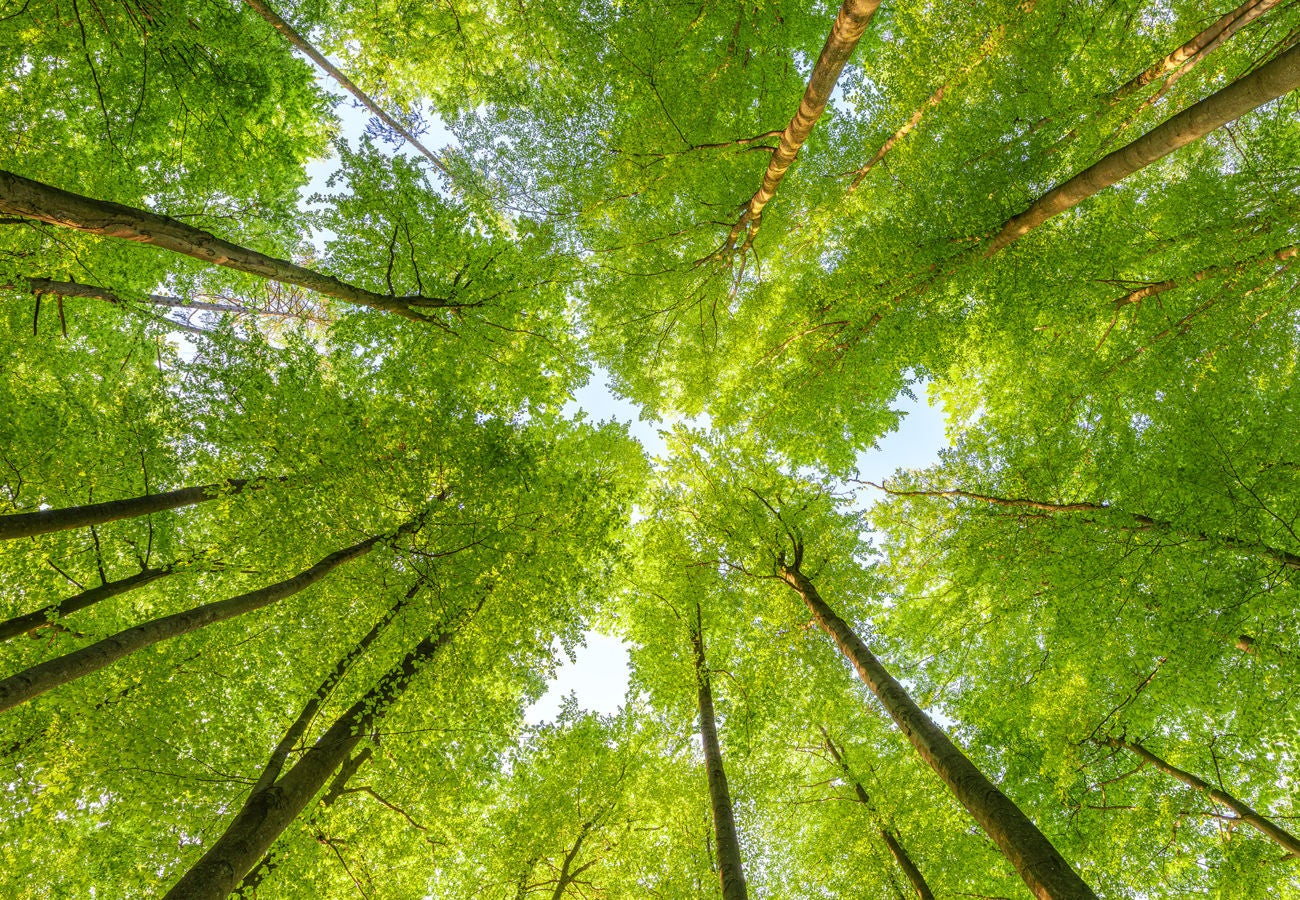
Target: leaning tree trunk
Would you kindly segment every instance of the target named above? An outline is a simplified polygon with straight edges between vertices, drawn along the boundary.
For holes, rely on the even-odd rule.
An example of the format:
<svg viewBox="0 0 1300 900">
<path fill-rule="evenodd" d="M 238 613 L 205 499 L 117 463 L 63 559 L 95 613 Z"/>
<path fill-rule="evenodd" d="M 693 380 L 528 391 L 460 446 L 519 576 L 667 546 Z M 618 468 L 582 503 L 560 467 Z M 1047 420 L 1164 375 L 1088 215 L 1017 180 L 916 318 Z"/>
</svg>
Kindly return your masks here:
<svg viewBox="0 0 1300 900">
<path fill-rule="evenodd" d="M 387 113 L 367 94 L 358 87 L 309 42 L 262 0 L 243 0 L 246 4 L 323 70 L 368 110 L 412 145 L 437 168 L 450 178 L 450 173 L 442 161 L 419 141 L 407 128 Z"/>
<path fill-rule="evenodd" d="M 844 0 L 813 69 L 797 112 L 781 135 L 778 146 L 772 155 L 759 189 L 746 204 L 728 239 L 727 246 L 734 248 L 742 233 L 746 234 L 744 246 L 751 244 L 760 223 L 763 210 L 772 198 L 823 111 L 846 63 L 856 47 L 879 4 L 879 0 Z"/>
<path fill-rule="evenodd" d="M 1096 900 L 1096 895 L 1024 813 L 978 769 L 914 701 L 868 649 L 861 639 L 831 610 L 797 564 L 779 567 L 779 576 L 800 595 L 818 623 L 848 659 L 925 762 L 934 770 L 1007 858 L 1038 900 Z"/>
<path fill-rule="evenodd" d="M 842 750 L 837 747 L 823 726 L 822 731 L 827 748 L 838 765 L 845 779 L 851 783 L 859 803 L 865 806 L 876 819 L 879 832 L 889 851 L 910 882 L 919 900 L 934 900 L 934 896 L 925 878 L 898 839 L 897 835 L 883 822 L 879 812 L 871 801 L 862 784 L 853 774 L 843 756 Z"/>
<path fill-rule="evenodd" d="M 7 640 L 110 598 L 130 591 L 176 572 L 171 566 L 159 569 L 143 569 L 136 574 L 113 582 L 106 582 L 96 587 L 85 590 L 56 604 L 52 604 L 34 612 L 14 617 L 0 623 L 0 641 Z"/>
<path fill-rule="evenodd" d="M 56 687 L 97 671 L 134 652 L 162 641 L 189 633 L 203 627 L 263 608 L 298 593 L 323 579 L 337 567 L 369 553 L 384 536 L 374 536 L 350 547 L 334 552 L 306 570 L 288 579 L 244 594 L 152 620 L 125 630 L 85 647 L 36 665 L 0 681 L 0 711 L 7 710 Z"/>
<path fill-rule="evenodd" d="M 1293 857 L 1300 857 L 1300 839 L 1293 835 L 1234 796 L 1211 785 L 1198 777 L 1167 762 L 1139 744 L 1120 739 L 1110 738 L 1106 742 L 1112 747 L 1125 749 L 1164 773 L 1202 793 L 1235 813 L 1239 821 L 1249 825 L 1269 838 Z"/>
<path fill-rule="evenodd" d="M 0 516 L 0 540 L 31 537 L 53 532 L 105 524 L 122 519 L 136 517 L 210 501 L 224 494 L 238 494 L 249 488 L 259 488 L 265 483 L 261 480 L 231 479 L 224 482 L 183 488 L 167 492 L 79 506 L 11 514 Z"/>
<path fill-rule="evenodd" d="M 436 637 L 427 636 L 331 725 L 290 770 L 271 785 L 251 794 L 224 833 L 165 896 L 165 900 L 223 900 L 265 855 L 275 841 L 346 761 L 374 723 L 409 685 L 420 667 L 451 639 L 454 632 L 451 628 Z"/>
<path fill-rule="evenodd" d="M 992 256 L 1047 220 L 1182 147 L 1203 137 L 1223 125 L 1300 86 L 1300 50 L 1299 46 L 1288 51 L 1251 73 L 1175 115 L 1124 147 L 1109 154 L 1085 170 L 1034 201 L 1026 210 L 1007 221 L 986 252 L 986 257 Z"/>
<path fill-rule="evenodd" d="M 700 726 L 715 835 L 722 900 L 747 900 L 747 890 L 731 800 L 717 733 L 711 686 L 706 661 L 697 605 L 697 622 L 691 636 L 695 665 Z"/>
<path fill-rule="evenodd" d="M 379 294 L 284 260 L 235 244 L 173 218 L 132 207 L 82 196 L 0 170 L 0 212 L 98 235 L 137 242 L 155 246 L 211 264 L 310 289 L 322 295 L 393 313 L 417 321 L 428 321 L 416 308 L 446 308 L 460 305 L 446 299 L 419 295 L 395 296 Z"/>
</svg>

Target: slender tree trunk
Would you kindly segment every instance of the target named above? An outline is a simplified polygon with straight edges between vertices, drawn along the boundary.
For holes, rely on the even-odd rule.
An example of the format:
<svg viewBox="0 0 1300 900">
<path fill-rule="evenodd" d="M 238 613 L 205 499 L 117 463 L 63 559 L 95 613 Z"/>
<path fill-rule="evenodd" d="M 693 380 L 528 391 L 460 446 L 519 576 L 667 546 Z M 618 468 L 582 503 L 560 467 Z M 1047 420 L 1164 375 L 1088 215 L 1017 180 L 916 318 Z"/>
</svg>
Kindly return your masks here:
<svg viewBox="0 0 1300 900">
<path fill-rule="evenodd" d="M 1247 0 L 1242 5 L 1221 17 L 1190 40 L 1131 79 L 1109 95 L 1105 104 L 1112 105 L 1160 78 L 1171 76 L 1181 77 L 1218 46 L 1248 24 L 1278 4 L 1279 0 Z"/>
<path fill-rule="evenodd" d="M 153 306 L 184 311 L 205 311 L 243 316 L 260 316 L 321 321 L 318 317 L 305 312 L 277 310 L 248 305 L 246 301 L 219 303 L 188 299 L 166 295 L 148 295 L 143 301 Z M 73 297 L 98 300 L 117 305 L 127 305 L 127 301 L 112 291 L 104 287 L 76 282 L 66 282 L 36 277 L 20 279 L 32 294 L 38 297 L 48 295 L 60 297 Z M 15 289 L 16 284 L 0 285 L 0 289 Z M 167 320 L 172 324 L 185 324 Z"/>
<path fill-rule="evenodd" d="M 593 826 L 592 821 L 583 824 L 575 842 L 563 859 L 561 869 L 552 896 L 552 900 L 562 900 L 568 886 L 578 874 L 591 864 L 574 868 L 572 864 L 580 852 L 586 837 Z"/>
<path fill-rule="evenodd" d="M 857 45 L 879 4 L 879 0 L 844 0 L 811 74 L 798 110 L 780 137 L 778 146 L 772 155 L 759 189 L 745 206 L 728 239 L 727 246 L 734 248 L 742 233 L 746 234 L 744 246 L 748 247 L 757 231 L 764 208 L 774 195 L 785 175 L 822 113 L 844 67 Z"/>
<path fill-rule="evenodd" d="M 1233 812 L 1240 821 L 1251 826 L 1275 842 L 1291 856 L 1300 857 L 1300 839 L 1293 835 L 1240 800 L 1223 790 L 1216 788 L 1194 775 L 1172 765 L 1154 754 L 1138 743 L 1109 737 L 1106 742 L 1112 747 L 1126 749 L 1157 769 L 1200 792 Z"/>
<path fill-rule="evenodd" d="M 1096 900 L 1096 896 L 1036 826 L 957 748 L 874 656 L 859 637 L 825 603 L 810 580 L 798 569 L 798 562 L 792 567 L 781 564 L 778 575 L 802 597 L 820 627 L 830 636 L 923 759 L 934 770 L 1012 864 L 1034 896 L 1040 900 Z"/>
<path fill-rule="evenodd" d="M 264 480 L 231 479 L 224 482 L 183 488 L 162 493 L 72 507 L 11 514 L 0 516 L 0 540 L 32 537 L 53 532 L 105 524 L 122 519 L 136 517 L 211 501 L 224 494 L 238 494 L 247 489 L 256 489 L 263 486 Z"/>
<path fill-rule="evenodd" d="M 367 94 L 358 87 L 309 42 L 262 0 L 244 0 L 245 4 L 252 9 L 332 78 L 368 110 L 390 128 L 399 134 L 422 154 L 438 169 L 450 178 L 450 173 L 440 158 L 423 145 L 406 127 L 387 113 Z"/>
<path fill-rule="evenodd" d="M 93 234 L 157 246 L 211 264 L 302 287 L 333 298 L 394 313 L 416 321 L 427 321 L 415 309 L 463 306 L 443 298 L 419 296 L 389 296 L 363 289 L 307 268 L 226 241 L 207 232 L 170 217 L 116 203 L 80 196 L 0 169 L 0 212 L 16 215 Z"/>
<path fill-rule="evenodd" d="M 61 685 L 97 671 L 134 652 L 167 639 L 180 636 L 212 624 L 263 608 L 298 593 L 323 579 L 337 567 L 367 554 L 384 537 L 374 536 L 347 548 L 334 552 L 306 570 L 288 579 L 251 592 L 152 620 L 125 630 L 95 643 L 31 667 L 0 681 L 0 712 L 9 709 Z"/>
<path fill-rule="evenodd" d="M 311 725 L 319 709 L 355 662 L 364 655 L 392 621 L 410 602 L 424 583 L 418 580 L 401 599 L 394 603 L 349 652 L 342 656 L 304 706 L 296 720 L 290 725 L 273 751 L 269 760 L 251 793 L 256 793 L 273 785 L 278 778 L 289 755 Z"/>
<path fill-rule="evenodd" d="M 934 900 L 934 896 L 925 878 L 901 844 L 896 835 L 883 821 L 878 810 L 871 801 L 862 784 L 853 774 L 843 756 L 841 749 L 837 747 L 824 727 L 821 730 L 824 737 L 826 746 L 848 782 L 852 785 L 859 802 L 866 807 L 877 821 L 879 832 L 891 854 L 908 879 L 920 900 Z"/>
<path fill-rule="evenodd" d="M 747 890 L 731 800 L 717 733 L 710 679 L 708 672 L 697 604 L 697 618 L 691 639 L 694 654 L 701 738 L 703 746 L 716 843 L 722 900 L 747 900 Z"/>
<path fill-rule="evenodd" d="M 879 485 L 873 485 L 894 496 L 914 496 L 973 500 L 1003 507 L 1028 509 L 1055 514 L 1090 512 L 1128 518 L 1144 529 L 1156 529 L 1270 558 L 1289 569 L 1300 570 L 1300 555 L 1264 544 L 1245 541 L 1236 537 L 1179 530 L 1171 523 L 1144 515 L 1126 512 L 1104 504 L 1088 502 L 1060 503 L 1023 498 L 1005 498 L 960 490 L 910 491 L 889 489 Z"/>
<path fill-rule="evenodd" d="M 1116 308 L 1139 303 L 1148 298 L 1182 286 L 1198 283 L 1212 277 L 1234 274 L 1251 265 L 1264 265 L 1274 262 L 1285 262 L 1296 257 L 1300 249 L 1300 245 L 1292 244 L 1234 264 L 1208 267 L 1181 279 L 1170 279 L 1160 282 L 1148 284 L 1132 291 L 1114 301 Z"/>
<path fill-rule="evenodd" d="M 275 841 L 343 765 L 371 727 L 408 686 L 422 665 L 450 640 L 454 632 L 451 628 L 441 634 L 424 638 L 371 689 L 339 717 L 291 769 L 270 786 L 252 793 L 223 834 L 166 895 L 164 900 L 223 900 L 270 849 Z"/>
<path fill-rule="evenodd" d="M 1300 86 L 1300 48 L 1293 48 L 1251 73 L 1170 118 L 1146 134 L 1112 153 L 1036 200 L 1024 211 L 1007 221 L 984 255 L 990 257 L 1042 223 L 1180 148 L 1201 138 L 1219 127 Z"/>
<path fill-rule="evenodd" d="M 61 618 L 105 600 L 132 590 L 174 573 L 174 569 L 169 567 L 160 569 L 142 569 L 139 573 L 120 580 L 105 583 L 83 591 L 58 603 L 49 605 L 37 611 L 15 617 L 0 623 L 0 641 L 7 640 L 45 625 L 56 619 Z"/>
<path fill-rule="evenodd" d="M 917 109 L 909 120 L 885 141 L 867 163 L 848 174 L 855 176 L 846 192 L 853 193 L 866 176 L 885 156 L 895 145 L 917 127 L 929 110 L 935 107 L 942 101 L 954 82 L 966 76 L 995 52 L 1005 36 L 1007 25 L 1003 23 L 992 30 L 980 47 L 976 55 L 943 84 Z M 1019 7 L 1025 15 L 1033 10 L 1037 0 L 1028 0 Z"/>
</svg>

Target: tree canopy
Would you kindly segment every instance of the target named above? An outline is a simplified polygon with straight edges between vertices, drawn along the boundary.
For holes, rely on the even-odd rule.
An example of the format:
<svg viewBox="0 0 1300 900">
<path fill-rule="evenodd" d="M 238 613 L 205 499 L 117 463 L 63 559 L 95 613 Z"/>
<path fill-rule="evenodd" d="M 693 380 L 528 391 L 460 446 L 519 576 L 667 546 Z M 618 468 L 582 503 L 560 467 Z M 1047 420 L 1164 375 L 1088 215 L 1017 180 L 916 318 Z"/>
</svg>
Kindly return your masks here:
<svg viewBox="0 0 1300 900">
<path fill-rule="evenodd" d="M 1300 2 L 976 0 L 972 3 L 538 0 L 0 0 L 0 801 L 0 879 L 5 897 L 705 900 L 877 898 L 1300 898 L 1300 89 Z M 586 711 L 572 698 L 540 725 L 524 716 L 591 631 L 616 636 L 630 651 L 630 689 L 617 714 Z M 945 413 L 948 444 L 936 461 L 870 479 L 863 467 L 918 394 Z M 622 424 L 577 410 L 576 393 L 603 377 L 664 439 L 653 454 Z"/>
</svg>

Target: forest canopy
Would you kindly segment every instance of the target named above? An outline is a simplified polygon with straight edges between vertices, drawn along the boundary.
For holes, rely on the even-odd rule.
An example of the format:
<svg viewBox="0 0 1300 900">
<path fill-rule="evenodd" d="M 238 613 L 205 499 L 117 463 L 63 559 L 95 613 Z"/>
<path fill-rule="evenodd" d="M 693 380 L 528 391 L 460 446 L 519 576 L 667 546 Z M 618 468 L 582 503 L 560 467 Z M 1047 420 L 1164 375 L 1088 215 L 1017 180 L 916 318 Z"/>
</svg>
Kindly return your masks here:
<svg viewBox="0 0 1300 900">
<path fill-rule="evenodd" d="M 982 0 L 962 3 L 754 0 L 0 0 L 0 893 L 16 898 L 319 898 L 505 900 L 1300 898 L 1300 293 L 1300 1 L 1276 0 Z M 567 702 L 551 722 L 524 717 L 590 632 L 615 636 L 630 652 L 630 688 L 612 715 Z M 948 444 L 936 461 L 872 479 L 861 466 L 919 396 L 944 412 Z M 604 377 L 663 437 L 653 454 L 620 422 L 573 412 L 576 393 Z"/>
</svg>

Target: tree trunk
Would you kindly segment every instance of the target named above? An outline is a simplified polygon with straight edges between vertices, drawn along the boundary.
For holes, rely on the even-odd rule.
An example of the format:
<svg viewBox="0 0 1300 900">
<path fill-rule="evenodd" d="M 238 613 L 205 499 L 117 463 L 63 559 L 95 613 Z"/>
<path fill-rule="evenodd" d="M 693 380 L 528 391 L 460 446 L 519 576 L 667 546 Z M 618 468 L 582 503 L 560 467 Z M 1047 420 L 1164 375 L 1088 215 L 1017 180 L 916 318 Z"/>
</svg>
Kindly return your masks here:
<svg viewBox="0 0 1300 900">
<path fill-rule="evenodd" d="M 32 537 L 53 532 L 104 524 L 126 518 L 136 517 L 214 500 L 224 494 L 239 494 L 247 488 L 257 489 L 263 486 L 264 480 L 230 479 L 224 482 L 184 488 L 162 493 L 72 507 L 11 514 L 0 516 L 0 540 Z"/>
<path fill-rule="evenodd" d="M 751 243 L 760 223 L 763 210 L 774 195 L 785 175 L 822 113 L 844 67 L 857 45 L 879 4 L 879 0 L 844 0 L 811 74 L 798 110 L 780 137 L 778 146 L 772 155 L 759 189 L 747 203 L 728 240 L 728 246 L 734 247 L 742 232 L 746 233 L 745 247 Z"/>
<path fill-rule="evenodd" d="M 81 196 L 0 170 L 0 211 L 93 234 L 152 245 L 211 264 L 303 287 L 329 297 L 394 313 L 415 321 L 426 321 L 416 308 L 444 308 L 462 306 L 444 298 L 382 295 L 341 281 L 335 278 L 221 239 L 207 232 L 170 217 L 115 203 Z"/>
<path fill-rule="evenodd" d="M 1240 821 L 1251 826 L 1268 837 L 1285 850 L 1291 856 L 1300 857 L 1300 839 L 1293 835 L 1240 800 L 1224 791 L 1213 786 L 1194 775 L 1176 767 L 1157 756 L 1139 744 L 1120 739 L 1110 738 L 1106 742 L 1112 747 L 1126 749 L 1159 770 L 1209 797 L 1217 803 L 1233 811 Z"/>
<path fill-rule="evenodd" d="M 1188 71 L 1218 46 L 1242 28 L 1275 6 L 1281 0 L 1247 0 L 1243 4 L 1220 18 L 1190 40 L 1128 81 L 1109 95 L 1105 105 L 1112 105 L 1160 78 L 1173 75 L 1180 77 Z"/>
<path fill-rule="evenodd" d="M 713 820 L 721 887 L 722 900 L 747 900 L 747 890 L 732 806 L 716 728 L 713 702 L 697 605 L 697 621 L 691 636 L 695 664 L 700 727 Z"/>
<path fill-rule="evenodd" d="M 1124 147 L 1109 154 L 1085 170 L 1036 200 L 1029 208 L 1007 221 L 986 252 L 989 258 L 1042 223 L 1180 148 L 1201 138 L 1215 129 L 1300 86 L 1300 48 L 1293 48 L 1251 73 L 1175 115 Z"/>
<path fill-rule="evenodd" d="M 125 630 L 85 647 L 36 665 L 0 681 L 0 711 L 7 710 L 56 687 L 97 671 L 134 652 L 167 639 L 177 637 L 206 626 L 265 607 L 300 592 L 323 579 L 338 566 L 367 554 L 383 538 L 377 535 L 345 549 L 334 552 L 306 570 L 288 579 L 251 592 L 152 620 Z"/>
<path fill-rule="evenodd" d="M 420 667 L 451 639 L 454 632 L 449 629 L 437 637 L 428 636 L 382 677 L 378 683 L 340 716 L 290 770 L 270 786 L 252 793 L 220 838 L 166 894 L 164 900 L 224 900 L 250 870 L 261 860 L 276 840 L 346 761 L 376 721 L 406 689 Z"/>
<path fill-rule="evenodd" d="M 590 865 L 576 867 L 572 865 L 579 853 L 587 835 L 593 826 L 592 821 L 583 824 L 575 842 L 563 859 L 561 869 L 552 896 L 552 900 L 562 900 L 568 886 L 579 873 Z"/>
<path fill-rule="evenodd" d="M 332 78 L 368 110 L 412 145 L 438 169 L 450 178 L 450 173 L 442 161 L 419 141 L 408 129 L 387 113 L 367 94 L 358 87 L 311 44 L 262 0 L 244 0 L 245 4 L 252 9 Z"/>
<path fill-rule="evenodd" d="M 1189 538 L 1271 558 L 1286 568 L 1300 571 L 1300 555 L 1265 544 L 1249 542 L 1235 537 L 1180 530 L 1171 523 L 1140 514 L 1126 512 L 1104 504 L 1089 502 L 1059 503 L 1023 498 L 1006 498 L 959 490 L 894 490 L 873 484 L 893 496 L 915 496 L 945 498 L 968 499 L 1004 507 L 1028 509 L 1055 514 L 1093 512 L 1128 518 L 1144 529 L 1156 529 L 1166 531 Z"/>
<path fill-rule="evenodd" d="M 827 747 L 846 779 L 853 787 L 859 802 L 865 806 L 876 819 L 880 834 L 891 854 L 912 885 L 917 894 L 919 900 L 934 900 L 934 896 L 923 875 L 899 841 L 896 834 L 881 821 L 880 813 L 871 801 L 860 781 L 855 777 L 849 768 L 841 750 L 835 744 L 824 727 L 821 729 Z"/>
<path fill-rule="evenodd" d="M 1300 245 L 1292 244 L 1234 264 L 1208 267 L 1181 279 L 1169 279 L 1161 282 L 1151 283 L 1130 292 L 1114 301 L 1116 308 L 1139 303 L 1148 298 L 1182 286 L 1197 283 L 1216 276 L 1233 274 L 1251 265 L 1265 265 L 1272 262 L 1284 262 L 1295 257 L 1300 250 Z"/>
<path fill-rule="evenodd" d="M 975 767 L 916 703 L 867 648 L 860 638 L 828 607 L 810 580 L 799 571 L 797 566 L 780 565 L 779 576 L 802 597 L 818 624 L 833 640 L 920 755 L 939 776 L 1013 865 L 1035 897 L 1041 900 L 1096 900 L 1095 894 L 1023 812 Z"/>
<path fill-rule="evenodd" d="M 40 627 L 54 620 L 91 606 L 101 601 L 127 592 L 174 573 L 173 569 L 169 567 L 161 569 L 143 569 L 137 574 L 112 582 L 106 582 L 96 587 L 85 590 L 56 604 L 52 604 L 34 612 L 14 617 L 0 623 L 0 642 Z"/>
</svg>

